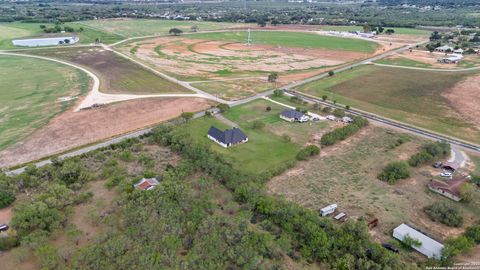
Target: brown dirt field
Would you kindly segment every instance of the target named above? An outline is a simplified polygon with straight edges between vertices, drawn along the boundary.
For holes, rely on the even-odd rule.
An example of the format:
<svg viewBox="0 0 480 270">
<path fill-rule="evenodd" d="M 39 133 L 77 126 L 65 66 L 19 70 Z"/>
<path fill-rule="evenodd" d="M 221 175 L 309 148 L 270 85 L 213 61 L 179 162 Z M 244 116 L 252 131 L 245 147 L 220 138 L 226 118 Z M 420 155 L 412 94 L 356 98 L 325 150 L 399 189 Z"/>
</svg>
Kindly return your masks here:
<svg viewBox="0 0 480 270">
<path fill-rule="evenodd" d="M 0 224 L 8 224 L 10 221 L 12 217 L 12 207 L 5 207 L 7 208 L 0 209 Z"/>
<path fill-rule="evenodd" d="M 330 50 L 276 47 L 267 45 L 254 45 L 248 47 L 244 44 L 202 40 L 194 40 L 183 37 L 162 37 L 152 39 L 147 43 L 138 42 L 130 44 L 130 47 L 123 47 L 122 51 L 128 51 L 133 47 L 137 47 L 136 56 L 140 59 L 154 65 L 161 70 L 175 75 L 188 77 L 199 76 L 212 79 L 225 77 L 214 72 L 229 70 L 237 77 L 247 76 L 251 72 L 290 72 L 322 67 L 340 65 L 344 63 L 365 57 L 365 53 L 351 52 L 341 52 Z M 158 55 L 153 49 L 160 45 L 162 56 Z"/>
<path fill-rule="evenodd" d="M 8 167 L 62 152 L 80 146 L 89 144 L 115 136 L 159 123 L 177 117 L 184 111 L 199 111 L 208 108 L 213 105 L 213 101 L 197 98 L 154 98 L 136 100 L 111 104 L 100 108 L 75 112 L 69 111 L 59 115 L 42 128 L 36 131 L 28 138 L 0 152 L 0 167 Z"/>
<path fill-rule="evenodd" d="M 451 89 L 443 93 L 442 92 L 442 96 L 448 99 L 453 107 L 464 117 L 469 120 L 473 123 L 478 127 L 480 127 L 480 95 L 479 91 L 480 87 L 480 75 L 476 75 L 474 76 L 470 76 L 462 82 L 458 83 Z"/>
<path fill-rule="evenodd" d="M 406 51 L 398 55 L 397 57 L 403 57 L 412 60 L 432 65 L 432 67 L 437 68 L 443 68 L 447 69 L 457 67 L 457 64 L 444 64 L 438 63 L 437 59 L 442 57 L 445 55 L 443 54 L 435 53 L 431 53 L 427 51 L 416 50 L 412 50 L 412 52 L 408 51 Z"/>
</svg>

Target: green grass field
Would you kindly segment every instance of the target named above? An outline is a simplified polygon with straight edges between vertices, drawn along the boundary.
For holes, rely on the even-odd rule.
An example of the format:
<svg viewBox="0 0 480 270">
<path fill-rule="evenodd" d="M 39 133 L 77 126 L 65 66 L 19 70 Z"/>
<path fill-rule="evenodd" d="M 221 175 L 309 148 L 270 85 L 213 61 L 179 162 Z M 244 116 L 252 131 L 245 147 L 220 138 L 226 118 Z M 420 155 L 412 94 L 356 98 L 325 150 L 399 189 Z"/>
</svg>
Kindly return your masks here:
<svg viewBox="0 0 480 270">
<path fill-rule="evenodd" d="M 54 34 L 45 34 L 40 27 L 43 23 L 4 23 L 0 25 L 0 31 L 8 33 L 6 36 L 0 36 L 0 49 L 22 48 L 20 47 L 12 46 L 11 40 L 17 38 L 40 37 L 44 36 L 45 37 L 63 35 L 68 35 L 71 33 L 66 33 L 62 34 L 58 33 Z M 112 43 L 123 39 L 121 36 L 104 32 L 76 23 L 68 23 L 60 25 L 73 27 L 77 32 L 81 26 L 84 30 L 81 32 L 74 33 L 79 36 L 80 40 L 79 44 L 89 44 L 94 42 L 98 38 L 104 43 Z M 46 27 L 51 27 L 55 25 L 46 23 Z"/>
<path fill-rule="evenodd" d="M 376 61 L 376 63 L 390 65 L 402 66 L 419 67 L 431 67 L 431 65 L 426 63 L 424 63 L 410 59 L 397 57 L 398 58 L 386 58 Z"/>
<path fill-rule="evenodd" d="M 244 144 L 234 146 L 226 149 L 209 140 L 206 135 L 210 126 L 214 125 L 218 128 L 222 129 L 229 128 L 226 124 L 212 117 L 205 117 L 191 121 L 182 127 L 183 132 L 187 132 L 193 136 L 195 140 L 210 146 L 216 151 L 222 155 L 237 168 L 248 173 L 257 174 L 280 167 L 289 162 L 294 162 L 296 154 L 305 143 L 313 132 L 327 128 L 328 123 L 316 123 L 311 125 L 307 124 L 291 123 L 284 121 L 279 118 L 279 114 L 284 108 L 276 104 L 263 100 L 258 100 L 243 105 L 231 108 L 228 112 L 224 113 L 225 117 L 239 125 L 249 138 L 248 142 Z M 253 121 L 259 120 L 267 124 L 264 128 L 260 130 L 253 129 Z M 291 142 L 284 141 L 281 137 L 284 133 L 292 138 Z M 266 111 L 267 106 L 271 106 L 271 111 Z"/>
<path fill-rule="evenodd" d="M 440 95 L 472 73 L 450 72 L 452 73 L 423 71 L 371 66 L 363 66 L 325 79 L 315 81 L 300 87 L 300 91 L 319 97 L 327 95 L 329 100 L 335 100 L 340 103 L 393 119 L 414 125 L 443 134 L 478 143 L 480 142 L 480 129 L 459 116 L 451 106 L 448 100 Z"/>
<path fill-rule="evenodd" d="M 4 149 L 9 146 L 31 134 L 34 130 L 43 126 L 53 117 L 67 108 L 72 105 L 73 101 L 65 102 L 57 102 L 57 98 L 78 95 L 87 91 L 89 83 L 89 79 L 86 74 L 73 68 L 48 61 L 22 57 L 8 56 L 0 56 L 0 149 Z"/>
<path fill-rule="evenodd" d="M 251 34 L 253 43 L 277 46 L 310 48 L 329 49 L 334 50 L 353 51 L 370 53 L 375 51 L 377 44 L 369 41 L 357 39 L 343 38 L 299 32 L 271 31 L 252 31 Z M 246 43 L 247 39 L 247 31 L 233 31 L 231 32 L 200 33 L 192 35 L 188 35 L 188 37 L 202 39 Z"/>
<path fill-rule="evenodd" d="M 80 24 L 94 28 L 102 31 L 127 37 L 135 37 L 151 35 L 155 35 L 168 34 L 168 31 L 172 28 L 178 28 L 185 32 L 190 32 L 193 25 L 197 25 L 198 31 L 224 29 L 241 26 L 246 26 L 245 24 L 225 23 L 208 22 L 186 21 L 164 20 L 134 19 L 136 20 L 126 19 L 122 20 L 114 19 L 108 19 L 104 20 L 96 20 L 79 22 Z"/>
<path fill-rule="evenodd" d="M 430 31 L 421 29 L 409 28 L 400 28 L 392 27 L 394 28 L 389 27 L 385 27 L 385 29 L 394 29 L 396 34 L 415 35 L 428 35 L 432 32 Z M 321 26 L 321 29 L 325 30 L 340 31 L 363 31 L 363 27 L 361 26 Z"/>
<path fill-rule="evenodd" d="M 13 23 L 0 23 L 0 49 L 6 49 L 21 48 L 23 47 L 13 46 L 12 41 L 13 39 L 34 37 L 41 37 L 60 36 L 69 35 L 72 33 L 66 33 L 46 34 L 39 26 L 43 24 L 47 27 L 55 26 L 53 24 L 43 23 L 20 23 L 17 22 Z M 94 43 L 97 38 L 101 40 L 104 43 L 109 44 L 123 39 L 123 37 L 115 34 L 103 32 L 78 23 L 68 23 L 60 25 L 63 27 L 68 26 L 73 27 L 77 32 L 81 26 L 84 31 L 73 33 L 79 36 L 80 39 L 79 44 L 89 44 Z"/>
</svg>

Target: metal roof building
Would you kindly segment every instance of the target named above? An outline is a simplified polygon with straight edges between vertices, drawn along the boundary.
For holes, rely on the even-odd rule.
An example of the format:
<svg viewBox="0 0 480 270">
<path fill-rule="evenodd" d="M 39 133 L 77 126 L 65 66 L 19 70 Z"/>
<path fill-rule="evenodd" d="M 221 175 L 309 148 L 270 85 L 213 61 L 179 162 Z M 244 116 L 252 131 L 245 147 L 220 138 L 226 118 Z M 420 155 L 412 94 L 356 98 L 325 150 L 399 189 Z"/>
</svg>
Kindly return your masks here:
<svg viewBox="0 0 480 270">
<path fill-rule="evenodd" d="M 406 236 L 408 236 L 413 239 L 418 240 L 422 245 L 418 247 L 414 246 L 411 247 L 429 258 L 433 258 L 440 259 L 443 251 L 444 245 L 416 230 L 405 224 L 401 224 L 393 230 L 393 237 L 401 241 L 403 241 Z"/>
</svg>

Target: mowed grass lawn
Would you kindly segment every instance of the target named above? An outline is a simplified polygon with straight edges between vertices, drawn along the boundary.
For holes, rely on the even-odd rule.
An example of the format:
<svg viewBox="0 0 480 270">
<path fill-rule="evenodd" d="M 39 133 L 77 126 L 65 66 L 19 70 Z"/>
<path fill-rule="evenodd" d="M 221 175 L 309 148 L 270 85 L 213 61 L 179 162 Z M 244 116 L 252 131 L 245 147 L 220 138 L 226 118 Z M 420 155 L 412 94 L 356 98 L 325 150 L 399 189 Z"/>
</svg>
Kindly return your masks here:
<svg viewBox="0 0 480 270">
<path fill-rule="evenodd" d="M 69 26 L 74 28 L 76 32 L 74 33 L 63 33 L 45 34 L 39 25 L 44 25 L 47 27 L 53 27 L 55 24 L 43 23 L 22 23 L 16 22 L 14 23 L 0 23 L 0 49 L 25 48 L 23 47 L 15 46 L 11 43 L 13 39 L 22 39 L 32 37 L 46 37 L 76 35 L 80 38 L 79 44 L 89 44 L 94 43 L 97 38 L 107 44 L 115 42 L 124 38 L 122 36 L 97 30 L 87 26 L 76 23 L 67 23 L 59 25 L 63 28 L 65 26 Z M 79 32 L 80 27 L 82 27 L 84 31 Z"/>
<path fill-rule="evenodd" d="M 54 116 L 72 105 L 73 101 L 67 102 L 57 102 L 57 98 L 78 95 L 87 91 L 89 84 L 89 79 L 86 74 L 73 68 L 49 61 L 23 57 L 7 56 L 0 56 L 0 150 L 5 148 L 26 137 L 36 129 L 42 127 Z"/>
<path fill-rule="evenodd" d="M 402 66 L 417 67 L 431 67 L 431 64 L 425 63 L 418 61 L 413 60 L 406 58 L 400 57 L 397 57 L 393 58 L 386 58 L 376 61 L 376 63 L 390 65 Z"/>
<path fill-rule="evenodd" d="M 449 72 L 437 72 L 370 66 L 364 66 L 301 86 L 298 90 L 319 97 L 327 95 L 329 100 L 335 100 L 340 103 L 383 116 L 447 135 L 474 142 L 480 143 L 480 129 L 473 124 L 468 122 L 452 108 L 448 100 L 442 96 L 443 92 L 451 89 L 454 85 L 473 73 Z"/>
<path fill-rule="evenodd" d="M 107 19 L 103 20 L 95 20 L 79 22 L 80 24 L 94 28 L 102 31 L 127 37 L 136 37 L 150 35 L 157 35 L 168 34 L 168 31 L 172 28 L 178 28 L 185 32 L 190 32 L 193 25 L 198 26 L 198 31 L 223 29 L 243 26 L 247 26 L 247 24 L 226 23 L 208 22 L 187 21 L 165 20 L 134 19 L 133 19 Z"/>
<path fill-rule="evenodd" d="M 146 94 L 183 93 L 190 93 L 192 92 L 178 84 L 169 81 L 112 52 L 101 49 L 97 47 L 81 47 L 75 48 L 73 47 L 60 50 L 54 49 L 49 49 L 22 51 L 26 53 L 56 58 L 68 61 L 85 67 L 97 75 L 101 81 L 100 90 L 105 93 Z"/>
<path fill-rule="evenodd" d="M 353 51 L 370 53 L 374 52 L 378 45 L 374 42 L 358 39 L 344 38 L 328 36 L 324 36 L 316 34 L 300 32 L 274 31 L 252 31 L 251 36 L 254 44 L 263 44 L 275 46 L 310 48 L 325 49 L 347 51 Z M 223 32 L 201 33 L 185 36 L 191 38 L 195 38 L 209 40 L 214 40 L 232 42 L 246 43 L 248 36 L 247 31 L 232 31 L 228 32 Z"/>
<path fill-rule="evenodd" d="M 224 148 L 215 143 L 207 138 L 207 134 L 208 130 L 212 125 L 223 130 L 230 127 L 214 117 L 205 117 L 193 120 L 181 127 L 181 131 L 190 134 L 197 141 L 210 146 L 215 151 L 219 153 L 227 159 L 234 167 L 247 173 L 255 174 L 259 174 L 279 168 L 295 161 L 296 155 L 313 130 L 325 128 L 323 124 L 316 126 L 312 126 L 285 122 L 279 118 L 279 114 L 284 108 L 280 106 L 263 100 L 259 100 L 231 108 L 229 111 L 223 114 L 228 119 L 238 124 L 242 130 L 246 133 L 249 138 L 249 142 L 228 148 Z M 253 122 L 257 120 L 263 121 L 266 125 L 263 129 L 253 129 Z M 286 141 L 281 138 L 281 134 L 288 134 L 292 138 L 291 142 Z M 266 111 L 267 106 L 271 106 L 271 111 Z"/>
</svg>

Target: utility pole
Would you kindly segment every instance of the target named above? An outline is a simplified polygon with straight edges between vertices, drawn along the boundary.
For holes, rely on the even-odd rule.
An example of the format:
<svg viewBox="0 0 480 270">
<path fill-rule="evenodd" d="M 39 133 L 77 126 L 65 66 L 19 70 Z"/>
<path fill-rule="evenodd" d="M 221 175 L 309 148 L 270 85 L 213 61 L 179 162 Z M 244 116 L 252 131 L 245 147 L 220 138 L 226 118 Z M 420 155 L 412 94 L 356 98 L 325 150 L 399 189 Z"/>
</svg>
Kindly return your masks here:
<svg viewBox="0 0 480 270">
<path fill-rule="evenodd" d="M 247 33 L 248 31 L 247 45 L 250 46 L 252 45 L 251 32 L 250 28 L 248 28 L 248 29 Z"/>
</svg>

